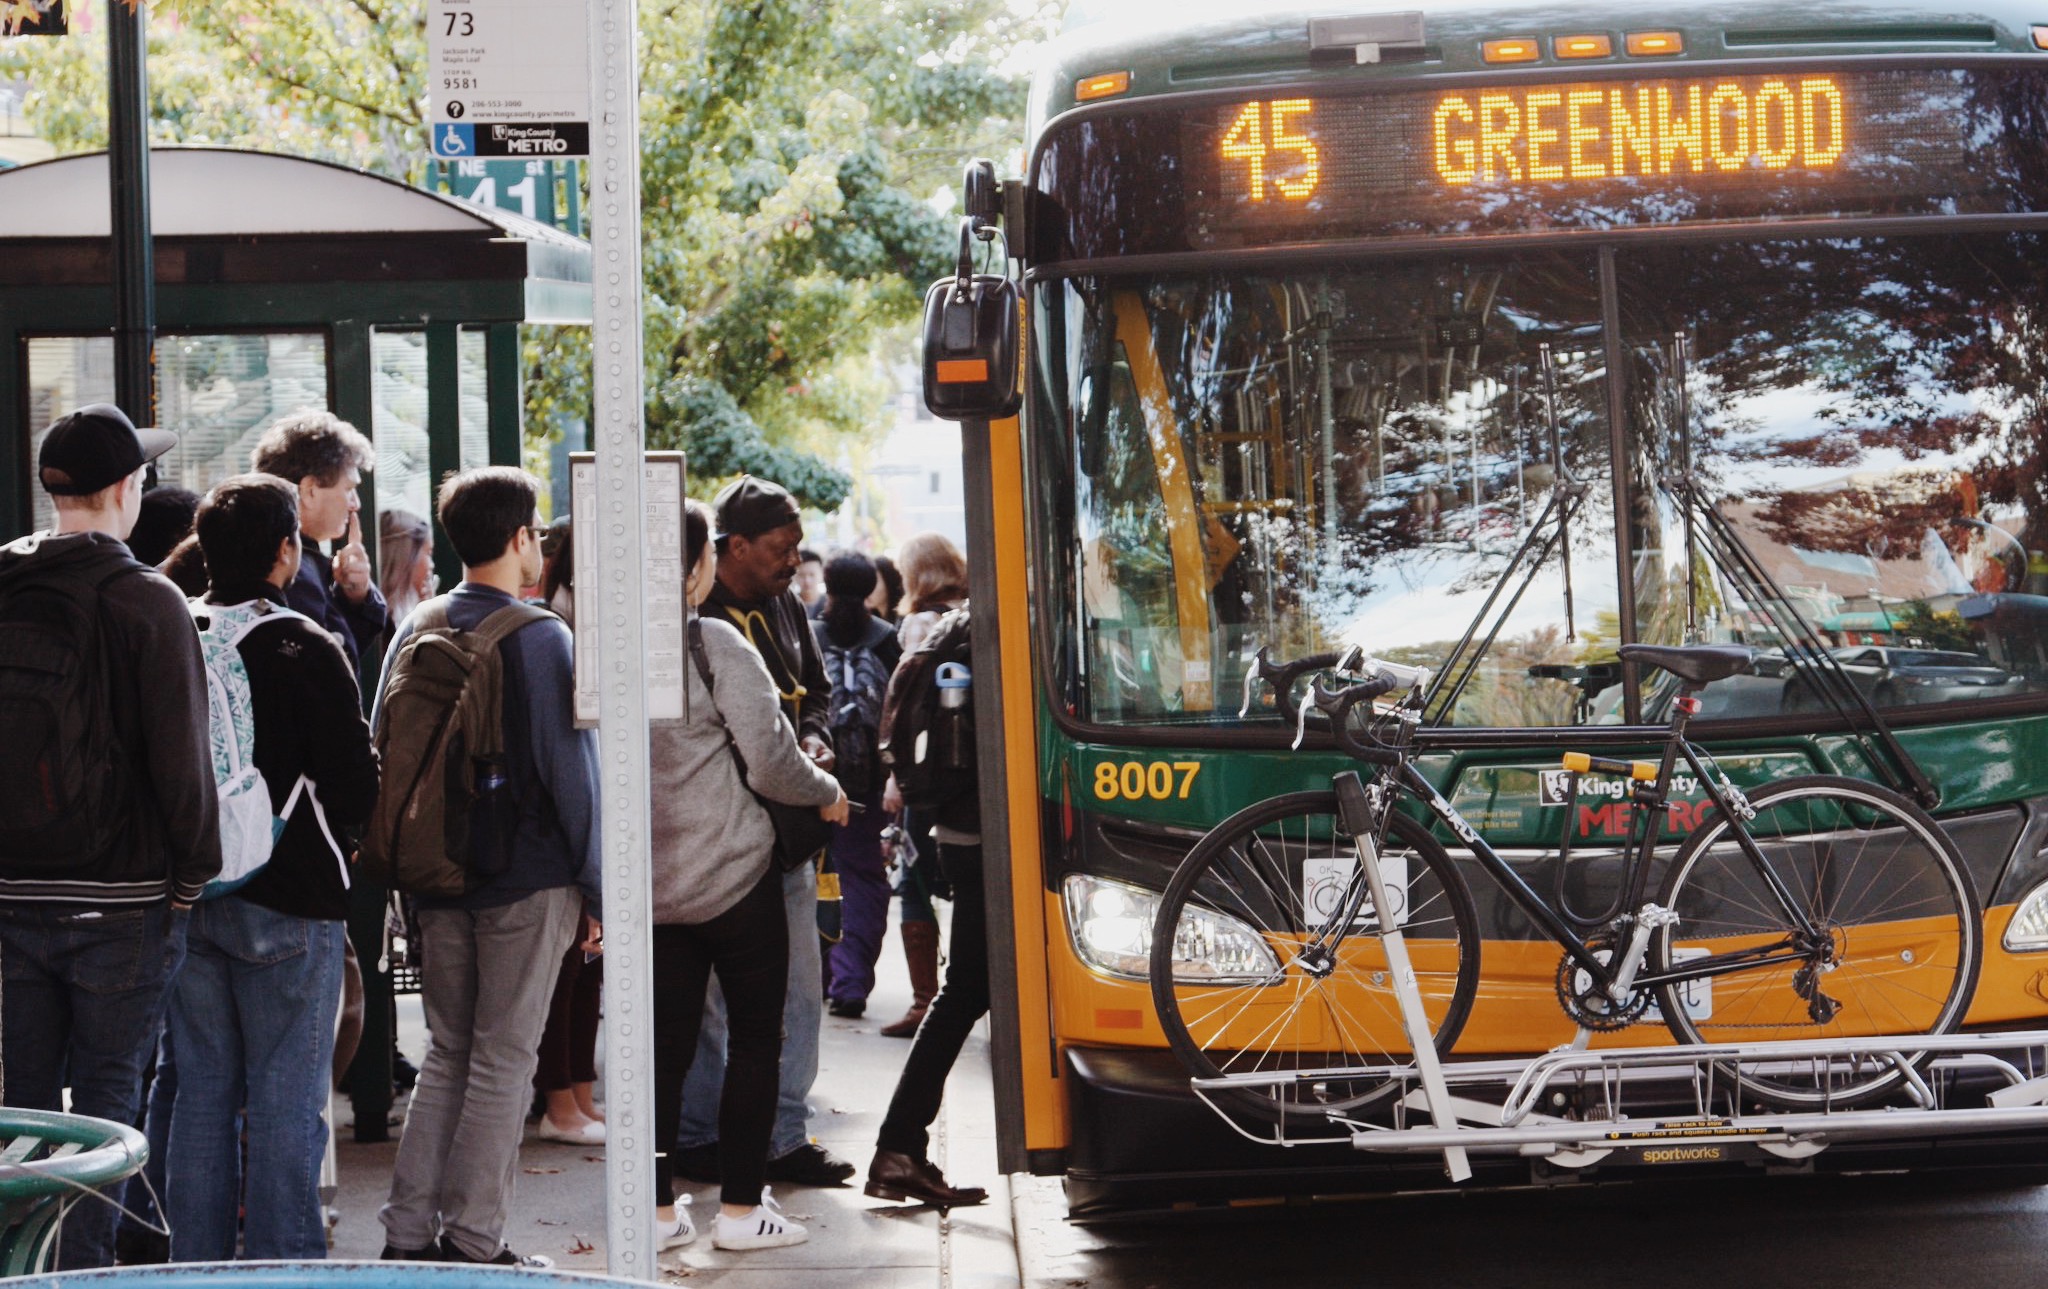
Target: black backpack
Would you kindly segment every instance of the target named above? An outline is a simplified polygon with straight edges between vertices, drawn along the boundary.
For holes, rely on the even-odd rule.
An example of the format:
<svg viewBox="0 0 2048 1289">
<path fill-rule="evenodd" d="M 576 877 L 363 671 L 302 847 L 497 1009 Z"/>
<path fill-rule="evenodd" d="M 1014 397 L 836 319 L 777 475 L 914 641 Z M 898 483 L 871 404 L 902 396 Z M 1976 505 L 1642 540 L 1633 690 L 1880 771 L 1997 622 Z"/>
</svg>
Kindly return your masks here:
<svg viewBox="0 0 2048 1289">
<path fill-rule="evenodd" d="M 873 648 L 861 643 L 847 648 L 833 642 L 819 624 L 818 641 L 832 689 L 830 719 L 835 757 L 834 773 L 845 793 L 854 798 L 870 795 L 882 786 L 886 773 L 882 765 L 879 744 L 885 697 L 891 678 L 890 670 Z"/>
<path fill-rule="evenodd" d="M 937 811 L 976 795 L 977 783 L 972 704 L 941 714 L 938 678 L 942 667 L 971 667 L 971 638 L 968 608 L 963 607 L 944 614 L 916 650 L 904 657 L 890 681 L 880 723 L 882 760 L 894 775 L 905 804 L 916 811 Z"/>
<path fill-rule="evenodd" d="M 109 673 L 102 645 L 100 595 L 107 582 L 145 567 L 131 560 L 103 564 L 83 576 L 54 575 L 26 560 L 0 578 L 0 736 L 0 864 L 13 876 L 58 875 L 106 852 L 131 814 L 131 766 L 114 733 L 108 694 Z M 25 554 L 41 538 L 31 535 L 12 548 Z"/>
</svg>

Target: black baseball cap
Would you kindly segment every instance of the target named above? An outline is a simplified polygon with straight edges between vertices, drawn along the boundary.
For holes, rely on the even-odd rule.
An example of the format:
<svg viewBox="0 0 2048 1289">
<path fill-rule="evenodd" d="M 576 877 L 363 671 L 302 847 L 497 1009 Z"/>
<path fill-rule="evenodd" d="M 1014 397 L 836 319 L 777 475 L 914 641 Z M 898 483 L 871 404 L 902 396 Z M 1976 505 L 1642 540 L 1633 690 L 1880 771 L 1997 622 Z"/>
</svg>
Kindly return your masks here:
<svg viewBox="0 0 2048 1289">
<path fill-rule="evenodd" d="M 717 525 L 716 539 L 720 541 L 732 536 L 752 537 L 800 521 L 799 507 L 792 495 L 778 484 L 749 476 L 743 476 L 719 491 L 713 503 Z"/>
<path fill-rule="evenodd" d="M 56 420 L 43 437 L 38 456 L 39 479 L 45 492 L 54 496 L 82 496 L 96 493 L 117 483 L 178 445 L 176 434 L 159 428 L 137 428 L 117 406 L 102 403 L 84 406 Z"/>
</svg>

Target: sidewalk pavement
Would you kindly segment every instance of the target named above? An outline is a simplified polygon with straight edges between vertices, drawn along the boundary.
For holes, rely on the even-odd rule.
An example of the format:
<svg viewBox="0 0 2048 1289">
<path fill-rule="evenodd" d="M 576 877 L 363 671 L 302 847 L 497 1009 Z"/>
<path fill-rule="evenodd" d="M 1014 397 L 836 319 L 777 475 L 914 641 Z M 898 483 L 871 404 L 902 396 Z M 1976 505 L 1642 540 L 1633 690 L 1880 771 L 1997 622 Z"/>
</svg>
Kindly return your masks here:
<svg viewBox="0 0 2048 1289">
<path fill-rule="evenodd" d="M 997 1173 L 986 1025 L 970 1039 L 948 1085 L 944 1111 L 934 1133 L 932 1156 L 950 1178 L 990 1189 L 989 1203 L 945 1216 L 924 1208 L 888 1204 L 865 1197 L 860 1189 L 883 1113 L 910 1044 L 874 1032 L 903 1012 L 911 994 L 893 927 L 867 1016 L 857 1021 L 826 1017 L 811 1135 L 861 1170 L 849 1187 L 828 1189 L 776 1187 L 784 1211 L 810 1229 L 810 1240 L 793 1248 L 731 1254 L 711 1247 L 707 1227 L 718 1206 L 715 1186 L 690 1186 L 699 1240 L 662 1258 L 666 1282 L 742 1289 L 837 1279 L 845 1289 L 1011 1289 L 1020 1284 L 1009 1181 Z M 560 1270 L 603 1274 L 607 1268 L 603 1149 L 541 1142 L 529 1129 L 505 1238 L 517 1252 L 548 1255 Z M 377 1213 L 386 1196 L 397 1143 L 354 1143 L 346 1098 L 337 1101 L 340 1221 L 334 1232 L 333 1257 L 375 1259 L 384 1244 Z M 400 1046 L 417 1061 L 424 1053 L 425 1033 L 417 996 L 399 999 Z"/>
</svg>

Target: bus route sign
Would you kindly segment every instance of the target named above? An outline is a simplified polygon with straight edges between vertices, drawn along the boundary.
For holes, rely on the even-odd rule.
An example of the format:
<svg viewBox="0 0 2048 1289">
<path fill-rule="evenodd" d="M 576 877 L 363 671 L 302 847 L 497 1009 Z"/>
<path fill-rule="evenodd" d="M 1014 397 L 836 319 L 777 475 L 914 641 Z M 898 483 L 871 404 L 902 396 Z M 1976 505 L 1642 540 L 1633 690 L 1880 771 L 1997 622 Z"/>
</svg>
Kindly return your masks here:
<svg viewBox="0 0 2048 1289">
<path fill-rule="evenodd" d="M 588 156 L 591 102 L 587 31 L 582 5 L 552 0 L 430 0 L 428 14 L 431 152 L 438 158 L 570 159 Z"/>
</svg>

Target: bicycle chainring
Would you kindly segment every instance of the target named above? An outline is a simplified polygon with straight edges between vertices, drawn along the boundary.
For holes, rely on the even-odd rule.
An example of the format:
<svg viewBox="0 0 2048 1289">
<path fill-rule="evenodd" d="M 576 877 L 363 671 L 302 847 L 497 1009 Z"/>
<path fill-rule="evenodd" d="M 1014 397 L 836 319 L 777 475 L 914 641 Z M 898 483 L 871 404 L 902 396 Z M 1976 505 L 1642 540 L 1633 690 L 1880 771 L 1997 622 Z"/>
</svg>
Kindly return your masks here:
<svg viewBox="0 0 2048 1289">
<path fill-rule="evenodd" d="M 1605 994 L 1587 972 L 1569 955 L 1561 955 L 1556 978 L 1556 990 L 1561 1008 L 1575 1024 L 1593 1032 L 1611 1032 L 1627 1028 L 1640 1020 L 1652 1002 L 1650 993 L 1637 988 L 1619 1005 Z M 1586 941 L 1587 947 L 1595 953 L 1607 952 L 1611 959 L 1616 942 L 1609 936 L 1595 936 Z"/>
</svg>

